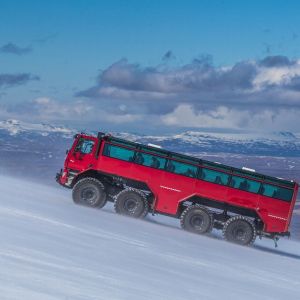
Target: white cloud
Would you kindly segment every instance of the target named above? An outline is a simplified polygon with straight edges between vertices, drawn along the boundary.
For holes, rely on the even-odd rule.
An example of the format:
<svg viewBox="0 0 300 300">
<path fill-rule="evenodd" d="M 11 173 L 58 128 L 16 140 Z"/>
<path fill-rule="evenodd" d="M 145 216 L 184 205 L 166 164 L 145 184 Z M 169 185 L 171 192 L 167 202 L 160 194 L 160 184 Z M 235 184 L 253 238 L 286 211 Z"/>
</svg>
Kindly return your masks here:
<svg viewBox="0 0 300 300">
<path fill-rule="evenodd" d="M 280 109 L 275 112 L 270 109 L 265 109 L 253 111 L 246 109 L 236 109 L 223 106 L 219 106 L 212 110 L 200 110 L 196 111 L 192 105 L 186 104 L 180 104 L 170 113 L 166 114 L 161 117 L 162 123 L 169 126 L 186 127 L 213 128 L 232 129 L 256 129 L 269 131 L 282 130 L 298 131 L 296 127 L 299 122 L 299 118 L 300 110 L 288 109 Z"/>
<path fill-rule="evenodd" d="M 51 99 L 47 97 L 41 97 L 34 100 L 25 106 L 24 110 L 26 110 L 28 114 L 35 114 L 38 119 L 43 120 L 71 120 L 69 119 L 77 120 L 75 119 L 90 121 L 98 121 L 112 123 L 117 124 L 128 123 L 137 121 L 141 120 L 142 116 L 138 114 L 132 114 L 124 111 L 128 108 L 124 104 L 119 107 L 118 108 L 115 113 L 107 111 L 103 109 L 96 104 L 88 103 L 87 101 L 65 102 L 60 102 L 56 100 Z"/>
<path fill-rule="evenodd" d="M 258 72 L 256 76 L 253 81 L 254 89 L 255 91 L 260 90 L 266 86 L 267 85 L 275 85 L 279 86 L 281 85 L 285 85 L 289 83 L 293 77 L 298 76 L 300 76 L 300 61 L 298 60 L 293 64 L 285 66 L 262 67 L 257 68 Z"/>
<path fill-rule="evenodd" d="M 40 118 L 49 119 L 67 118 L 74 117 L 80 117 L 88 114 L 92 110 L 92 106 L 88 105 L 86 102 L 80 101 L 65 103 L 67 102 L 61 102 L 51 99 L 47 97 L 42 97 L 35 99 L 31 102 L 33 110 L 37 112 Z"/>
<path fill-rule="evenodd" d="M 265 130 L 284 130 L 299 131 L 300 95 L 300 60 L 292 60 L 283 56 L 269 56 L 261 60 L 243 61 L 230 66 L 215 66 L 208 60 L 194 60 L 189 64 L 182 65 L 176 64 L 171 66 L 163 64 L 151 67 L 145 67 L 122 60 L 113 64 L 99 74 L 96 84 L 92 87 L 76 94 L 76 101 L 60 101 L 46 97 L 41 97 L 34 100 L 7 110 L 0 108 L 0 116 L 10 113 L 14 119 L 23 114 L 38 120 L 76 120 L 120 125 L 129 123 L 136 128 L 147 128 L 155 123 L 155 126 L 182 127 L 223 128 L 232 129 L 243 128 Z"/>
<path fill-rule="evenodd" d="M 168 93 L 153 91 L 133 91 L 122 88 L 116 87 L 100 87 L 96 92 L 99 98 L 100 97 L 107 97 L 117 99 L 121 99 L 125 100 L 132 99 L 140 100 L 143 99 L 160 100 L 165 100 L 172 97 L 176 96 L 176 94 L 174 93 Z"/>
<path fill-rule="evenodd" d="M 32 101 L 35 103 L 43 105 L 49 104 L 51 101 L 51 99 L 46 97 L 39 97 L 41 98 L 37 98 L 34 100 Z"/>
</svg>

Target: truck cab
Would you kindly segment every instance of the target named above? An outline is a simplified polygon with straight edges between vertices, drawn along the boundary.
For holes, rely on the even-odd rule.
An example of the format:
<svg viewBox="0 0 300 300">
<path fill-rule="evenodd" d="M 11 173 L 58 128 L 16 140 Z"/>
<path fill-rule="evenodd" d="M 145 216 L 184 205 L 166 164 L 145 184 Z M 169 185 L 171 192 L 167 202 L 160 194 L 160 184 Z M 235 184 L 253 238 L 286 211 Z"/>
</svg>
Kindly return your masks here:
<svg viewBox="0 0 300 300">
<path fill-rule="evenodd" d="M 83 171 L 93 168 L 96 162 L 96 153 L 99 148 L 99 139 L 93 136 L 88 135 L 84 134 L 76 134 L 74 137 L 74 141 L 72 146 L 70 150 L 67 150 L 67 155 L 64 164 L 64 168 L 57 174 L 56 179 L 59 183 L 65 186 L 70 187 L 75 176 Z"/>
</svg>

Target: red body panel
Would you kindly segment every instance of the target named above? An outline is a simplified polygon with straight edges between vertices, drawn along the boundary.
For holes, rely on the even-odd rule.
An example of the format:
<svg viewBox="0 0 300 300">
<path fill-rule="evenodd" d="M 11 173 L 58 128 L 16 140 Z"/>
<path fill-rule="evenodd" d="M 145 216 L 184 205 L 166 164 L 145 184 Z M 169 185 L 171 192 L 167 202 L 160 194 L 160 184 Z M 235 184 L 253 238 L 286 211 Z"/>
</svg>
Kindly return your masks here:
<svg viewBox="0 0 300 300">
<path fill-rule="evenodd" d="M 180 203 L 195 195 L 209 199 L 230 204 L 235 206 L 249 209 L 257 213 L 265 224 L 264 231 L 269 233 L 276 232 L 286 232 L 289 226 L 293 209 L 295 204 L 298 185 L 295 189 L 292 202 L 287 202 L 249 192 L 244 191 L 227 186 L 220 185 L 197 179 L 172 173 L 167 171 L 153 168 L 101 155 L 104 146 L 104 142 L 102 142 L 98 158 L 96 158 L 96 148 L 95 146 L 92 153 L 81 158 L 74 156 L 73 152 L 76 146 L 75 142 L 66 159 L 65 168 L 79 170 L 83 172 L 89 169 L 97 170 L 107 174 L 110 174 L 143 182 L 147 184 L 154 196 L 154 211 L 172 215 L 176 215 Z M 63 185 L 66 179 L 63 175 L 60 180 Z M 98 139 L 94 138 L 95 142 Z M 85 137 L 91 139 L 91 137 Z"/>
<path fill-rule="evenodd" d="M 97 161 L 95 157 L 95 155 L 96 147 L 93 147 L 93 149 L 91 153 L 82 155 L 84 154 L 73 152 L 76 147 L 77 143 L 75 142 L 72 147 L 68 153 L 65 163 L 68 164 L 68 168 L 71 169 L 79 170 L 80 171 L 84 171 L 88 169 L 96 167 L 95 166 Z M 84 138 L 91 140 L 95 142 L 95 145 L 97 142 L 97 138 L 88 136 L 81 136 Z"/>
<path fill-rule="evenodd" d="M 92 153 L 83 155 L 79 153 L 75 153 L 75 149 L 79 139 L 77 138 L 74 142 L 71 148 L 68 152 L 64 163 L 64 169 L 62 175 L 61 173 L 60 182 L 63 186 L 67 183 L 68 175 L 68 170 L 72 169 L 77 170 L 80 172 L 83 172 L 89 169 L 94 169 L 96 168 L 97 160 L 95 156 L 96 148 L 97 147 L 93 147 Z M 83 138 L 87 138 L 85 139 L 93 140 L 96 144 L 98 140 L 94 137 L 83 135 L 80 136 Z"/>
</svg>

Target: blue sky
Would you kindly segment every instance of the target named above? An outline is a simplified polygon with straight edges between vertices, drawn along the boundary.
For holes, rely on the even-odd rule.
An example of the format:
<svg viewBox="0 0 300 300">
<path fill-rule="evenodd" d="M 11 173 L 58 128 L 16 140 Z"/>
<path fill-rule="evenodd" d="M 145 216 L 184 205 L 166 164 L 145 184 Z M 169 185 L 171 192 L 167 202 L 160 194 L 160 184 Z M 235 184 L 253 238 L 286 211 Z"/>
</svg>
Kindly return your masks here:
<svg viewBox="0 0 300 300">
<path fill-rule="evenodd" d="M 10 1 L 0 0 L 0 118 L 16 118 L 72 124 L 76 121 L 115 129 L 142 130 L 180 130 L 185 128 L 216 129 L 243 129 L 255 130 L 263 127 L 269 130 L 292 130 L 291 121 L 296 120 L 299 108 L 298 87 L 300 44 L 300 3 L 295 1 L 111 1 Z M 237 120 L 231 121 L 238 114 Z"/>
</svg>

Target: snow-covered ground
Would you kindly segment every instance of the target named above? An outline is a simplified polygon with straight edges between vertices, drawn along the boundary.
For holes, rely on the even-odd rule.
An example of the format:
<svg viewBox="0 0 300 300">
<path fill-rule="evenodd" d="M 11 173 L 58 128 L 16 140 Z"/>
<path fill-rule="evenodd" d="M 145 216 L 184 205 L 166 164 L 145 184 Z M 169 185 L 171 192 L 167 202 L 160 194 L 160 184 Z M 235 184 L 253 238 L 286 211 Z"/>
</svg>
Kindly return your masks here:
<svg viewBox="0 0 300 300">
<path fill-rule="evenodd" d="M 279 248 L 275 249 L 271 240 L 258 240 L 252 248 L 242 247 L 230 244 L 220 239 L 216 233 L 209 237 L 190 234 L 179 229 L 178 220 L 160 216 L 148 216 L 145 221 L 131 219 L 114 214 L 110 205 L 101 210 L 76 206 L 72 203 L 70 191 L 59 187 L 51 187 L 0 176 L 0 234 L 1 238 L 0 257 L 0 299 L 64 299 L 82 299 L 87 300 L 94 299 L 173 299 L 298 299 L 300 288 L 300 242 L 282 239 L 279 244 Z"/>
</svg>

